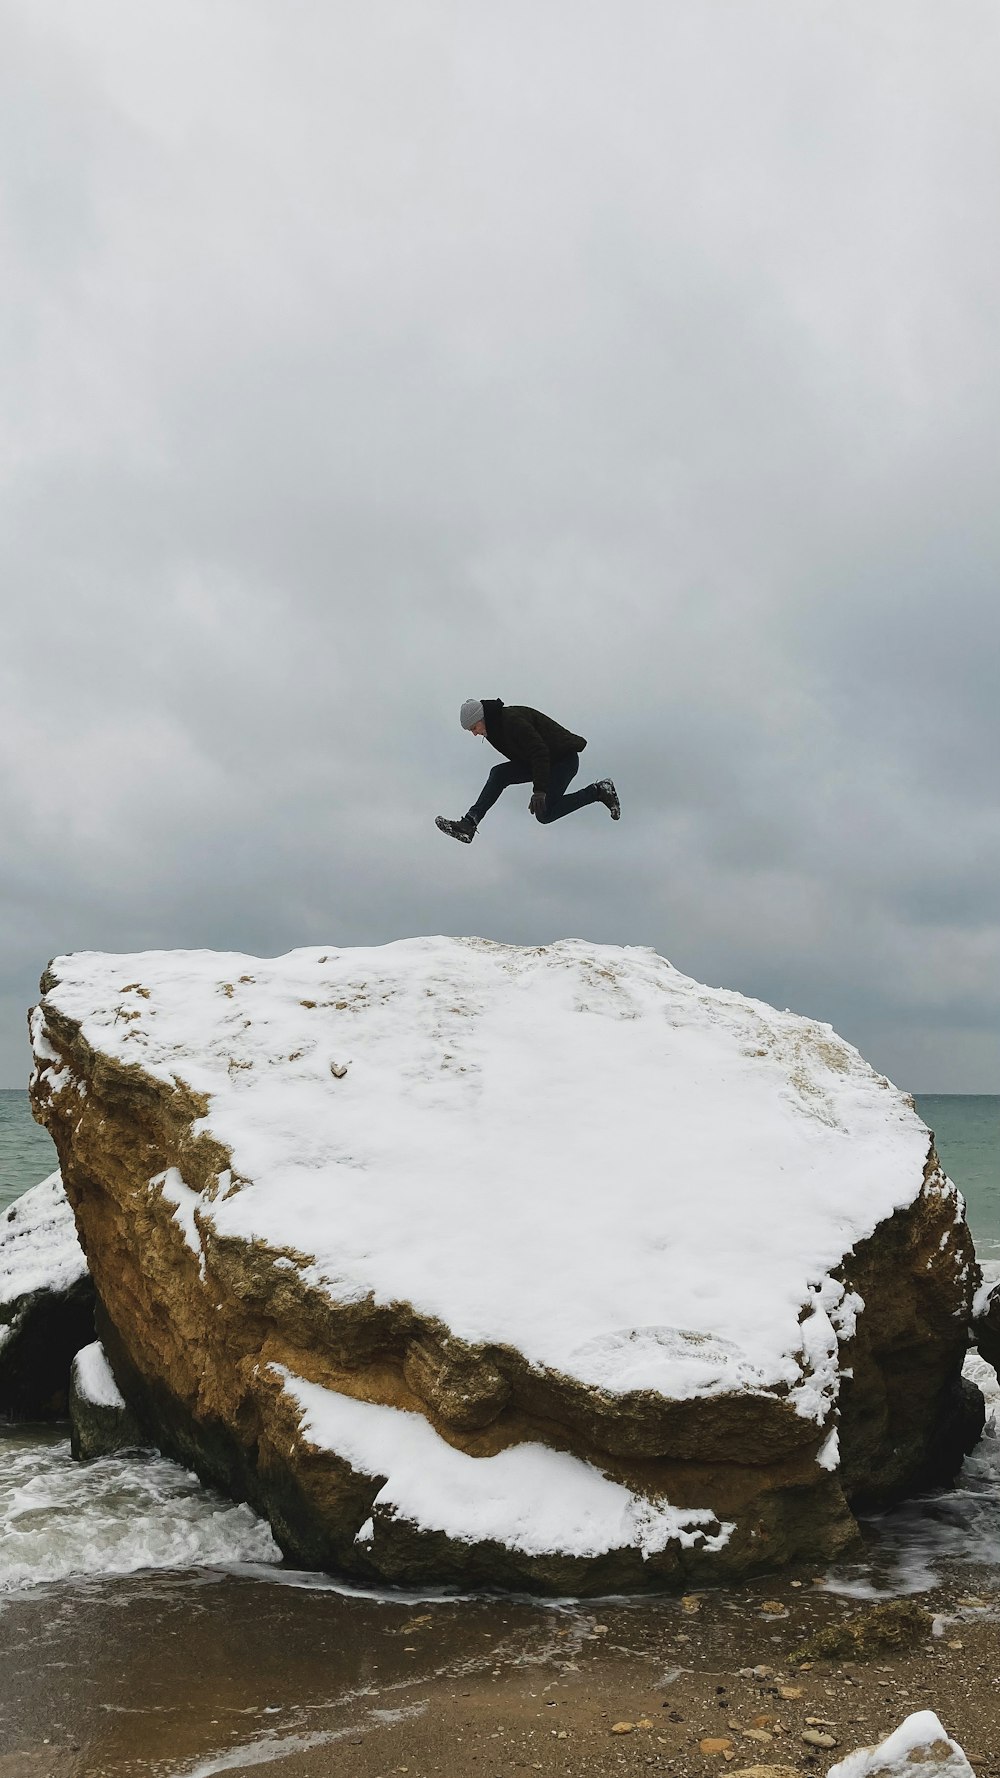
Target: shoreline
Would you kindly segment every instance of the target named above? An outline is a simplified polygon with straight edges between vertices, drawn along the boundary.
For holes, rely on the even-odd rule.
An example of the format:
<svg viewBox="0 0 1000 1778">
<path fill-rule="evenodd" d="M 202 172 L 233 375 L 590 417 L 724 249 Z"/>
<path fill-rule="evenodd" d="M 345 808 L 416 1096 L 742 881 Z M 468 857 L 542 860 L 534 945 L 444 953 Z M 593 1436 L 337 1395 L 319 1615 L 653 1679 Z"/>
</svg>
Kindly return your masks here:
<svg viewBox="0 0 1000 1778">
<path fill-rule="evenodd" d="M 600 1775 L 649 1769 L 682 1776 L 772 1763 L 819 1776 L 854 1747 L 881 1739 L 915 1709 L 934 1709 L 984 1778 L 1000 1773 L 1000 1702 L 996 1658 L 1000 1612 L 997 1571 L 968 1568 L 914 1598 L 941 1621 L 911 1649 L 883 1650 L 867 1661 L 817 1660 L 798 1668 L 790 1657 L 816 1631 L 851 1617 L 871 1603 L 831 1593 L 809 1573 L 686 1596 L 558 1606 L 503 1599 L 381 1602 L 215 1574 L 150 1574 L 56 1588 L 0 1600 L 0 1637 L 6 1682 L 0 1708 L 2 1778 L 207 1778 L 274 1771 L 281 1778 L 325 1778 L 349 1769 L 353 1778 L 456 1778 L 473 1770 L 487 1778 L 516 1771 Z M 807 1729 L 834 1737 L 834 1748 L 815 1748 L 801 1739 Z M 705 1738 L 729 1744 L 713 1754 L 699 1751 Z"/>
</svg>

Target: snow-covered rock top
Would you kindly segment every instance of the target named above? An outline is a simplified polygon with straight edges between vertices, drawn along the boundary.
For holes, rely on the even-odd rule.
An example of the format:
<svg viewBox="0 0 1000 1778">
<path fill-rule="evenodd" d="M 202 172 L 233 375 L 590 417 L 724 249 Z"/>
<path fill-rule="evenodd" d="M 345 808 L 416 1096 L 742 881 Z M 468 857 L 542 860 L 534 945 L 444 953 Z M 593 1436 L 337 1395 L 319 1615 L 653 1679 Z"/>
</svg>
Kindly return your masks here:
<svg viewBox="0 0 1000 1778">
<path fill-rule="evenodd" d="M 72 1384 L 76 1393 L 84 1402 L 96 1407 L 124 1411 L 126 1404 L 117 1385 L 102 1344 L 96 1341 L 78 1351 L 73 1361 L 72 1372 Z"/>
<path fill-rule="evenodd" d="M 79 1242 L 73 1215 L 58 1170 L 36 1186 L 31 1188 L 0 1214 L 0 1304 L 11 1304 L 38 1291 L 65 1292 L 87 1274 L 87 1264 Z"/>
<path fill-rule="evenodd" d="M 199 1126 L 230 1149 L 233 1173 L 211 1202 L 191 1192 L 175 1169 L 158 1181 L 191 1245 L 199 1247 L 207 1217 L 218 1233 L 310 1255 L 305 1277 L 336 1300 L 408 1301 L 467 1342 L 512 1345 L 536 1364 L 612 1392 L 646 1388 L 676 1399 L 725 1391 L 787 1389 L 799 1413 L 824 1422 L 837 1389 L 837 1333 L 849 1336 L 859 1304 L 830 1276 L 846 1252 L 921 1190 L 930 1137 L 911 1104 L 827 1026 L 688 979 L 653 952 L 572 941 L 524 949 L 473 939 L 421 938 L 370 949 L 301 949 L 274 960 L 215 953 L 76 954 L 54 962 L 45 1004 L 78 1024 L 93 1050 L 207 1096 L 207 1115 Z M 36 1063 L 54 1091 L 64 1085 L 36 1013 Z"/>
<path fill-rule="evenodd" d="M 973 1769 L 959 1744 L 948 1736 L 937 1716 L 932 1711 L 920 1711 L 908 1717 L 897 1730 L 877 1747 L 858 1750 L 833 1766 L 827 1778 L 975 1778 Z"/>
</svg>

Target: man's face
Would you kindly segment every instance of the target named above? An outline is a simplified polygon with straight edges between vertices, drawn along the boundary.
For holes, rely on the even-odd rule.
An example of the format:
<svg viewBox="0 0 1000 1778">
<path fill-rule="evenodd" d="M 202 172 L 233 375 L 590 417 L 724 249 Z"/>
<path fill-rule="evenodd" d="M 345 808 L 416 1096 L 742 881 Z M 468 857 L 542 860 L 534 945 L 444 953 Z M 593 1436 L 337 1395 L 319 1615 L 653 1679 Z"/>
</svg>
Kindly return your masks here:
<svg viewBox="0 0 1000 1778">
<path fill-rule="evenodd" d="M 487 732 L 485 722 L 480 721 L 473 725 L 469 732 L 473 735 L 479 737 L 485 737 Z"/>
</svg>

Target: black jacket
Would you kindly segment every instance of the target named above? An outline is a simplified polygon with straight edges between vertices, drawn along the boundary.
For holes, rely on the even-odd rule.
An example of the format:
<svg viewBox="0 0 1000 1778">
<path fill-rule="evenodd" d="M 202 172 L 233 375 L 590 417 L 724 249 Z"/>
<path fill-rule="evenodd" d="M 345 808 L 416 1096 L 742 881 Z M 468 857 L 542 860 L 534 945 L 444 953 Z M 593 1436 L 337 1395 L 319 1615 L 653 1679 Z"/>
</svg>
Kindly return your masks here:
<svg viewBox="0 0 1000 1778">
<path fill-rule="evenodd" d="M 515 764 L 531 771 L 534 791 L 547 790 L 551 762 L 582 751 L 588 745 L 584 738 L 567 730 L 545 714 L 526 706 L 504 706 L 502 699 L 482 700 L 487 737 L 491 745 Z"/>
</svg>

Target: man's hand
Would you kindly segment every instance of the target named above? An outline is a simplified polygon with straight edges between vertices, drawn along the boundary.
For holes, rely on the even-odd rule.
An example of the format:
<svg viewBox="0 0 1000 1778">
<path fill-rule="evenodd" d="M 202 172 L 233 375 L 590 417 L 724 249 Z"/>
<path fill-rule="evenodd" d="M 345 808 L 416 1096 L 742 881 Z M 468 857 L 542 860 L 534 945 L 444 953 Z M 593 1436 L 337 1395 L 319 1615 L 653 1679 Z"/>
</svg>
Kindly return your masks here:
<svg viewBox="0 0 1000 1778">
<path fill-rule="evenodd" d="M 546 813 L 546 792 L 535 790 L 532 795 L 529 805 L 529 813 L 539 820 L 544 821 Z"/>
</svg>

